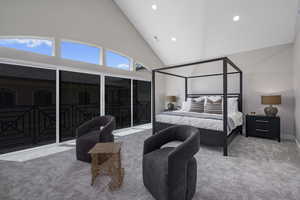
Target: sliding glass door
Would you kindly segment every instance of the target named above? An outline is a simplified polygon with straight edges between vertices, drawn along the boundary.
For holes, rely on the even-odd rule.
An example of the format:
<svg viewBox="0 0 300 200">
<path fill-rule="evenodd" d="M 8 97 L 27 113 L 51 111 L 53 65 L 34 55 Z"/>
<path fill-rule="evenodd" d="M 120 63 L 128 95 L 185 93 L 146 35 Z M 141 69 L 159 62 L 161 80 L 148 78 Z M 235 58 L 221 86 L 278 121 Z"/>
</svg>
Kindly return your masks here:
<svg viewBox="0 0 300 200">
<path fill-rule="evenodd" d="M 151 123 L 151 82 L 137 80 L 133 80 L 133 126 L 149 123 Z"/>
<path fill-rule="evenodd" d="M 129 127 L 131 126 L 131 80 L 129 79 L 120 78 L 112 77 L 105 77 L 105 114 L 114 116 L 116 119 L 116 125 L 117 129 Z"/>
<path fill-rule="evenodd" d="M 76 128 L 85 122 L 96 116 L 100 116 L 100 76 L 82 73 L 78 73 L 65 71 L 60 71 L 60 135 L 60 141 L 62 141 L 75 138 L 75 134 Z"/>
<path fill-rule="evenodd" d="M 0 153 L 4 153 L 45 144 L 54 143 L 56 138 L 56 71 L 52 70 L 26 67 L 14 65 L 0 64 Z"/>
<path fill-rule="evenodd" d="M 44 69 L 14 65 L 0 64 L 0 154 L 18 150 L 56 142 L 57 141 L 63 141 L 75 138 L 76 128 L 92 118 L 100 115 L 101 100 L 100 95 L 102 90 L 105 95 L 104 115 L 113 115 L 116 119 L 116 128 L 119 129 L 149 123 L 151 122 L 151 83 L 146 81 L 142 81 L 106 76 L 101 90 L 100 80 L 102 76 L 96 75 L 59 70 L 59 81 L 56 80 L 56 70 Z M 59 118 L 59 138 L 56 138 L 56 95 L 57 87 L 59 87 Z"/>
</svg>

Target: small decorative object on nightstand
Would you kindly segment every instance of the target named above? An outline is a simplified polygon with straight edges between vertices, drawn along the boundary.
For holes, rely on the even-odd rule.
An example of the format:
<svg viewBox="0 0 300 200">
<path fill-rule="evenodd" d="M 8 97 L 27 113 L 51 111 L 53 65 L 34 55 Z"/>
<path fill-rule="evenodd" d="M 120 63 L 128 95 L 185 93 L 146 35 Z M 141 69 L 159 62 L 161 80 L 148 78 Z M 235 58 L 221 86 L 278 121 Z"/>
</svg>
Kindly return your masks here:
<svg viewBox="0 0 300 200">
<path fill-rule="evenodd" d="M 277 108 L 272 106 L 273 105 L 280 105 L 281 103 L 281 95 L 277 95 L 273 96 L 262 96 L 261 99 L 262 104 L 266 105 L 270 105 L 264 109 L 264 111 L 267 116 L 274 117 L 277 115 L 278 111 L 278 109 Z"/>
<path fill-rule="evenodd" d="M 277 139 L 279 143 L 280 141 L 280 117 L 274 117 L 258 115 L 246 115 L 246 137 L 251 136 L 267 138 L 272 139 Z"/>
<path fill-rule="evenodd" d="M 175 96 L 167 96 L 166 99 L 169 103 L 168 102 L 167 109 L 170 111 L 175 109 L 175 105 L 172 103 L 175 103 L 177 101 L 177 97 Z"/>
</svg>

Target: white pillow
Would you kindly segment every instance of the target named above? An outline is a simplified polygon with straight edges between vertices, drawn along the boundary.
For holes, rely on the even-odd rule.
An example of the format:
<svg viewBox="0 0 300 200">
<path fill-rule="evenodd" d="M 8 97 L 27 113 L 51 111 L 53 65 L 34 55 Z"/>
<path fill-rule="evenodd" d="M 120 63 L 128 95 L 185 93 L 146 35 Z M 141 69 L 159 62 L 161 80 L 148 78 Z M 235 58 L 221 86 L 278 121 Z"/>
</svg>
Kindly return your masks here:
<svg viewBox="0 0 300 200">
<path fill-rule="evenodd" d="M 192 98 L 187 98 L 186 102 L 187 101 L 188 102 L 192 101 Z"/>
<path fill-rule="evenodd" d="M 214 102 L 218 101 L 222 99 L 222 96 L 209 96 L 206 98 Z"/>
<path fill-rule="evenodd" d="M 228 107 L 227 105 L 228 112 L 229 114 L 239 112 L 238 107 L 238 98 L 227 98 L 227 103 Z M 222 96 L 209 96 L 205 98 L 208 99 L 214 102 L 221 100 L 219 99 L 223 99 L 223 97 Z M 223 106 L 223 102 L 222 100 L 222 104 Z"/>
<path fill-rule="evenodd" d="M 228 113 L 234 113 L 238 112 L 238 98 L 228 98 L 227 102 L 228 108 Z"/>
<path fill-rule="evenodd" d="M 182 106 L 181 111 L 186 112 L 188 112 L 190 110 L 191 106 L 191 101 L 187 100 L 189 101 L 186 101 L 182 102 Z"/>
<path fill-rule="evenodd" d="M 200 96 L 202 97 L 195 98 L 194 101 L 197 102 L 201 102 L 202 100 L 206 100 L 206 96 Z"/>
</svg>

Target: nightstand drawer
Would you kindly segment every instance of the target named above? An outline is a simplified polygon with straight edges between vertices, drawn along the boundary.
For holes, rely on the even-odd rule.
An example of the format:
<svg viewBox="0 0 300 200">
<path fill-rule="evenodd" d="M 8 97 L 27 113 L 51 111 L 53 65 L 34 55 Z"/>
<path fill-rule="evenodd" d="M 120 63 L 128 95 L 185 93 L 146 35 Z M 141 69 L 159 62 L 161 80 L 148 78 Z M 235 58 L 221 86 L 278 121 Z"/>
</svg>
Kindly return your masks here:
<svg viewBox="0 0 300 200">
<path fill-rule="evenodd" d="M 256 133 L 260 135 L 260 134 L 265 135 L 269 135 L 267 134 L 271 133 L 271 131 L 267 129 L 262 129 L 256 128 L 255 131 Z"/>
<path fill-rule="evenodd" d="M 268 123 L 256 122 L 255 125 L 255 129 L 266 130 L 268 130 L 268 132 L 271 128 L 270 123 Z"/>
<path fill-rule="evenodd" d="M 267 130 L 259 129 L 254 129 L 256 130 L 252 132 L 248 132 L 248 136 L 252 136 L 266 138 L 273 138 L 272 134 L 273 133 Z"/>
<path fill-rule="evenodd" d="M 261 124 L 269 124 L 270 122 L 270 120 L 264 119 L 255 119 L 255 122 Z"/>
</svg>

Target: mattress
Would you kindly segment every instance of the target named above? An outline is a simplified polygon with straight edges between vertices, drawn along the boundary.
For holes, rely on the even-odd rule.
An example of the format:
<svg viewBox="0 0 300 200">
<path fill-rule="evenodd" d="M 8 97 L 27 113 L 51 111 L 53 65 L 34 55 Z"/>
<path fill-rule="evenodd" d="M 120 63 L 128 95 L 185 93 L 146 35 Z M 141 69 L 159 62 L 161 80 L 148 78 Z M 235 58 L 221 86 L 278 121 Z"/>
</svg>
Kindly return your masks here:
<svg viewBox="0 0 300 200">
<path fill-rule="evenodd" d="M 156 121 L 159 122 L 172 124 L 183 125 L 188 125 L 193 126 L 199 128 L 219 131 L 223 131 L 223 115 L 221 114 L 198 113 L 195 112 L 171 111 L 173 112 L 164 112 L 156 115 Z M 242 125 L 243 123 L 243 114 L 240 112 L 234 112 L 236 113 L 232 113 L 228 114 L 228 129 L 227 133 L 230 134 L 232 130 L 233 130 L 237 127 Z"/>
</svg>

